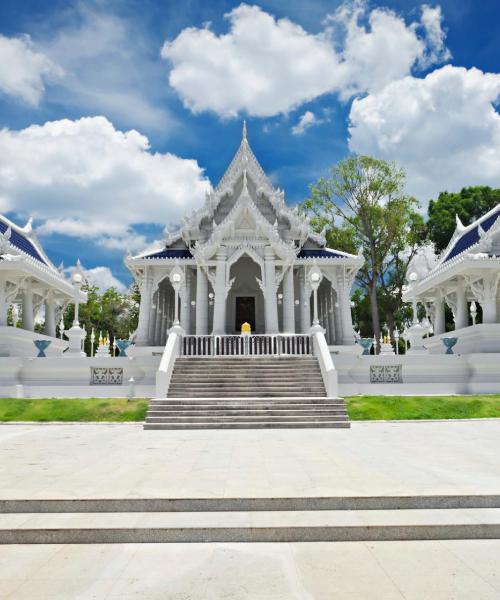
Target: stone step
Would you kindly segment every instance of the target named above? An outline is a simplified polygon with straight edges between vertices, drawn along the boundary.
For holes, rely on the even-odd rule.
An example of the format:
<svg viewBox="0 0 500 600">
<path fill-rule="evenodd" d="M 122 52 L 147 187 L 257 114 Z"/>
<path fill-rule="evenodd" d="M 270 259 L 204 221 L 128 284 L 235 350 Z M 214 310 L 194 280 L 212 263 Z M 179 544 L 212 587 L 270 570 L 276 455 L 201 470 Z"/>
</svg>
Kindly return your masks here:
<svg viewBox="0 0 500 600">
<path fill-rule="evenodd" d="M 147 512 L 213 512 L 236 511 L 292 511 L 347 510 L 352 511 L 365 510 L 437 509 L 500 508 L 500 494 L 445 494 L 444 495 L 370 496 L 311 496 L 289 497 L 250 497 L 170 498 L 166 497 L 144 498 L 129 497 L 125 498 L 102 498 L 98 497 L 49 499 L 45 498 L 15 499 L 0 499 L 0 513 L 90 513 Z"/>
<path fill-rule="evenodd" d="M 308 405 L 312 404 L 322 406 L 345 406 L 345 402 L 341 398 L 300 396 L 295 397 L 283 396 L 263 400 L 262 396 L 250 396 L 243 399 L 240 397 L 227 397 L 222 399 L 210 397 L 205 398 L 201 397 L 196 399 L 190 397 L 177 398 L 173 399 L 169 398 L 155 398 L 150 401 L 150 406 L 165 405 L 165 406 L 186 405 L 201 406 L 206 403 L 212 406 L 216 406 L 220 404 L 239 407 L 241 406 L 250 407 L 260 404 L 276 406 L 280 406 L 284 404 L 297 405 Z"/>
<path fill-rule="evenodd" d="M 176 363 L 208 363 L 212 364 L 217 362 L 226 363 L 230 362 L 241 363 L 279 363 L 312 363 L 317 361 L 316 357 L 312 355 L 294 356 L 288 356 L 285 355 L 281 356 L 227 356 L 205 357 L 189 357 L 184 356 L 176 359 Z"/>
<path fill-rule="evenodd" d="M 333 417 L 331 421 L 280 421 L 272 422 L 266 419 L 258 422 L 247 422 L 245 423 L 236 421 L 230 422 L 206 422 L 206 421 L 194 423 L 144 423 L 144 430 L 169 430 L 224 429 L 261 429 L 282 428 L 286 429 L 303 428 L 350 428 L 350 422 L 346 421 L 334 420 Z"/>
<path fill-rule="evenodd" d="M 246 542 L 388 541 L 405 540 L 486 539 L 500 538 L 500 508 L 465 508 L 460 509 L 340 510 L 242 511 L 180 512 L 48 513 L 0 514 L 0 544 L 65 544 L 104 543 Z"/>
<path fill-rule="evenodd" d="M 339 414 L 334 415 L 330 414 L 323 415 L 319 414 L 293 415 L 294 414 L 278 415 L 267 414 L 263 415 L 209 415 L 194 414 L 179 416 L 169 414 L 160 416 L 152 416 L 148 415 L 145 422 L 148 424 L 153 423 L 176 424 L 194 424 L 202 422 L 207 423 L 259 423 L 263 421 L 271 423 L 279 423 L 284 422 L 291 423 L 295 422 L 308 423 L 314 423 L 328 421 L 347 421 L 347 416 Z"/>
<path fill-rule="evenodd" d="M 234 397 L 235 393 L 235 390 L 229 390 L 226 392 L 216 391 L 210 392 L 206 390 L 201 390 L 198 392 L 192 392 L 190 396 L 193 399 L 212 398 L 217 399 L 221 399 Z M 282 397 L 284 395 L 282 391 L 268 391 L 264 392 L 260 392 L 260 398 L 271 398 L 273 399 Z M 168 399 L 173 399 L 184 398 L 186 395 L 186 390 L 179 390 L 181 391 L 169 393 Z M 240 391 L 237 396 L 241 399 L 252 398 L 254 395 L 255 391 Z M 294 395 L 298 398 L 304 397 L 304 392 L 300 391 Z M 322 391 L 321 393 L 317 393 L 315 397 L 322 398 L 326 397 Z M 289 397 L 294 394 L 288 390 L 287 396 Z M 309 389 L 307 394 L 312 397 L 312 395 Z"/>
<path fill-rule="evenodd" d="M 345 409 L 341 407 L 313 409 L 315 408 L 289 409 L 286 408 L 278 409 L 271 407 L 249 408 L 245 407 L 237 408 L 231 407 L 205 408 L 192 407 L 180 409 L 178 407 L 172 410 L 170 409 L 152 409 L 148 411 L 147 418 L 156 417 L 162 417 L 175 416 L 179 417 L 192 415 L 201 416 L 205 415 L 210 416 L 260 416 L 264 415 L 277 416 L 293 415 L 294 416 L 335 415 L 347 415 Z"/>
<path fill-rule="evenodd" d="M 316 384 L 307 386 L 302 384 L 292 385 L 278 383 L 274 384 L 270 383 L 254 383 L 249 390 L 249 385 L 241 383 L 227 383 L 205 382 L 203 383 L 179 384 L 175 383 L 170 385 L 169 392 L 177 391 L 183 389 L 190 393 L 205 389 L 208 390 L 218 390 L 222 391 L 233 390 L 237 391 L 242 390 L 247 390 L 257 393 L 261 391 L 282 391 L 286 395 L 286 391 L 295 392 L 302 391 L 304 395 L 308 392 L 324 392 L 324 387 Z"/>
</svg>

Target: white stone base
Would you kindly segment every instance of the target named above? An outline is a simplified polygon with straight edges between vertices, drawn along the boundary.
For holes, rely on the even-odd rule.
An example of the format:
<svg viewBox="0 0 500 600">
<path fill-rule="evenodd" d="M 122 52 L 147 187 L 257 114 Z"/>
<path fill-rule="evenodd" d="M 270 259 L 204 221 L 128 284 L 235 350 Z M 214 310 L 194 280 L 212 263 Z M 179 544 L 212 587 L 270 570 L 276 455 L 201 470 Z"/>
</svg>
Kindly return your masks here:
<svg viewBox="0 0 500 600">
<path fill-rule="evenodd" d="M 61 356 L 63 352 L 68 346 L 68 341 L 57 338 L 15 327 L 7 326 L 0 326 L 0 357 L 37 357 L 38 351 L 33 342 L 35 340 L 49 340 L 53 343 L 45 350 L 46 357 L 55 356 Z"/>
<path fill-rule="evenodd" d="M 493 324 L 480 324 L 460 329 L 424 339 L 424 343 L 428 350 L 432 354 L 445 354 L 446 348 L 441 340 L 445 337 L 458 337 L 458 342 L 453 348 L 453 352 L 457 354 L 484 353 L 500 353 L 500 323 Z"/>
</svg>

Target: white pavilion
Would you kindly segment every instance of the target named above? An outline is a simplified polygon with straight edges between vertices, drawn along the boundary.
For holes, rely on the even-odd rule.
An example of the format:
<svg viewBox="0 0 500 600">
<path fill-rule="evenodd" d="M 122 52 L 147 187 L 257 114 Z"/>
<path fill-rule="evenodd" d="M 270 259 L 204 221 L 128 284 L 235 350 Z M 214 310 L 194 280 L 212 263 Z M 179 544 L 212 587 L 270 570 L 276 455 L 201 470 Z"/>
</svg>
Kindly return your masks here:
<svg viewBox="0 0 500 600">
<path fill-rule="evenodd" d="M 356 274 L 363 261 L 362 257 L 327 248 L 325 237 L 313 231 L 308 220 L 286 205 L 283 191 L 275 188 L 262 169 L 249 145 L 244 124 L 241 144 L 229 167 L 215 189 L 209 193 L 203 206 L 183 221 L 177 232 L 165 235 L 164 246 L 155 251 L 127 257 L 125 261 L 140 289 L 141 299 L 138 328 L 135 335 L 136 346 L 154 347 L 163 346 L 175 319 L 175 295 L 170 278 L 173 269 L 181 269 L 183 275 L 180 293 L 180 325 L 186 335 L 219 335 L 240 333 L 242 323 L 250 323 L 252 332 L 269 334 L 284 333 L 289 334 L 310 332 L 312 319 L 311 287 L 307 275 L 313 267 L 320 270 L 322 277 L 318 291 L 318 317 L 329 345 L 341 346 L 352 345 L 355 340 L 351 315 L 351 288 Z"/>
<path fill-rule="evenodd" d="M 52 345 L 48 352 L 60 353 L 68 344 L 56 338 L 56 327 L 66 306 L 75 300 L 75 288 L 64 276 L 61 269 L 56 268 L 45 253 L 32 228 L 31 218 L 24 227 L 20 227 L 0 214 L 0 356 L 36 356 L 37 351 L 33 343 L 34 338 L 51 340 Z M 40 313 L 44 314 L 43 334 L 35 333 L 35 318 Z M 8 326 L 9 308 L 13 309 L 14 321 L 19 314 L 21 327 Z M 80 291 L 78 295 L 79 302 L 86 302 L 86 294 Z"/>
<path fill-rule="evenodd" d="M 433 328 L 433 336 L 426 339 L 425 345 L 430 352 L 441 353 L 445 350 L 440 338 L 448 336 L 458 337 L 456 348 L 457 353 L 485 353 L 500 352 L 500 204 L 468 226 L 464 226 L 458 217 L 455 231 L 447 247 L 438 257 L 428 248 L 420 252 L 410 265 L 408 271 L 409 287 L 404 296 L 404 300 L 421 302 L 427 309 Z M 445 305 L 449 306 L 453 314 L 454 328 L 452 332 L 445 333 Z"/>
</svg>

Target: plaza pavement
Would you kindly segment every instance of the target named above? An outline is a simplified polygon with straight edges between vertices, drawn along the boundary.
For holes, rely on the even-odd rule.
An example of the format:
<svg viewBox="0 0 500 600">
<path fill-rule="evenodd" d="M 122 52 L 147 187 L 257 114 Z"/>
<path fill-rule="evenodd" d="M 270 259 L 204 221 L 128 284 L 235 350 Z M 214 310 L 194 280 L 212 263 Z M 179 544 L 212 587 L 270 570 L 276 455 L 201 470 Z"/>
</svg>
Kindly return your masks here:
<svg viewBox="0 0 500 600">
<path fill-rule="evenodd" d="M 135 497 L 158 498 L 335 496 L 441 494 L 500 494 L 500 420 L 476 421 L 389 423 L 353 423 L 351 430 L 279 430 L 143 431 L 142 424 L 0 425 L 0 489 L 2 498 L 122 498 Z"/>
<path fill-rule="evenodd" d="M 500 494 L 500 420 L 418 423 L 353 423 L 352 430 L 143 431 L 140 424 L 110 425 L 0 425 L 0 486 L 2 498 L 255 497 L 444 494 Z M 0 598 L 12 600 L 53 599 L 228 600 L 332 600 L 406 600 L 500 599 L 500 540 L 449 540 L 443 541 L 291 543 L 117 544 L 0 546 Z"/>
</svg>

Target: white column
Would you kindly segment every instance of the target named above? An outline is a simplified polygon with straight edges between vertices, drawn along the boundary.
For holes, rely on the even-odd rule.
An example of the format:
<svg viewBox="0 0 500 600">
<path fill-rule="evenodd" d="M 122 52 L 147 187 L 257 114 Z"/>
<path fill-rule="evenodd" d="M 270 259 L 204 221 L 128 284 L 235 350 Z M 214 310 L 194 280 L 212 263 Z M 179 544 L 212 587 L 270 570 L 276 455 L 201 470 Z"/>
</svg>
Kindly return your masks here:
<svg viewBox="0 0 500 600">
<path fill-rule="evenodd" d="M 459 329 L 464 328 L 468 326 L 468 321 L 469 317 L 468 310 L 468 306 L 466 297 L 466 293 L 465 284 L 463 280 L 459 278 L 457 285 L 457 303 L 456 312 L 455 329 Z"/>
<path fill-rule="evenodd" d="M 157 293 L 157 298 L 155 315 L 154 330 L 154 346 L 161 346 L 161 336 L 162 334 L 161 329 L 163 314 L 163 290 L 161 286 Z"/>
<path fill-rule="evenodd" d="M 354 329 L 352 323 L 351 303 L 350 294 L 350 285 L 349 287 L 343 279 L 340 288 L 339 301 L 342 326 L 342 345 L 350 345 L 355 343 Z"/>
<path fill-rule="evenodd" d="M 327 299 L 328 321 L 328 325 L 329 341 L 330 345 L 335 345 L 336 341 L 334 315 L 334 303 L 333 298 L 332 289 L 330 286 Z"/>
<path fill-rule="evenodd" d="M 156 312 L 158 304 L 159 296 L 159 287 L 151 296 L 151 301 L 149 317 L 148 338 L 148 345 L 154 345 L 155 328 L 156 318 Z"/>
<path fill-rule="evenodd" d="M 216 260 L 215 290 L 214 291 L 215 296 L 214 301 L 213 324 L 213 333 L 216 335 L 222 335 L 225 333 L 226 319 L 226 247 L 220 247 L 217 253 Z"/>
<path fill-rule="evenodd" d="M 7 281 L 5 276 L 0 275 L 0 326 L 7 326 L 7 319 L 9 304 L 7 300 Z"/>
<path fill-rule="evenodd" d="M 278 322 L 277 300 L 276 291 L 275 262 L 275 257 L 274 252 L 270 246 L 265 246 L 265 313 L 266 333 L 271 334 L 279 333 Z"/>
<path fill-rule="evenodd" d="M 435 308 L 434 313 L 434 321 L 433 325 L 434 335 L 445 333 L 445 307 L 443 297 L 441 293 L 437 291 L 435 296 L 434 303 Z"/>
<path fill-rule="evenodd" d="M 49 296 L 45 301 L 45 316 L 44 333 L 49 336 L 56 337 L 56 330 L 55 307 L 55 301 L 53 297 Z"/>
<path fill-rule="evenodd" d="M 183 288 L 181 292 L 181 315 L 180 319 L 181 323 L 181 326 L 184 330 L 186 335 L 189 335 L 190 331 L 191 311 L 191 286 L 192 278 L 191 269 L 188 267 L 186 270 L 185 278 Z"/>
<path fill-rule="evenodd" d="M 295 315 L 294 282 L 293 265 L 285 273 L 283 281 L 283 327 L 284 333 L 295 333 Z"/>
<path fill-rule="evenodd" d="M 160 345 L 165 345 L 167 336 L 168 322 L 168 291 L 165 287 L 164 292 L 162 306 L 162 318 L 160 332 L 161 330 L 160 341 Z"/>
<path fill-rule="evenodd" d="M 197 268 L 196 283 L 196 335 L 206 335 L 208 332 L 208 282 L 207 277 L 203 269 L 198 264 Z"/>
<path fill-rule="evenodd" d="M 138 326 L 135 341 L 136 345 L 141 346 L 146 346 L 150 344 L 149 333 L 149 327 L 152 297 L 152 276 L 148 274 L 145 274 L 139 285 L 141 295 L 139 311 Z"/>
<path fill-rule="evenodd" d="M 310 308 L 310 299 L 311 293 L 305 277 L 305 271 L 306 267 L 305 266 L 299 269 L 300 300 L 300 317 L 301 333 L 308 333 L 311 327 Z"/>
<path fill-rule="evenodd" d="M 23 291 L 22 310 L 22 327 L 27 330 L 32 331 L 34 330 L 34 321 L 33 298 L 33 292 L 29 283 Z"/>
<path fill-rule="evenodd" d="M 483 282 L 484 289 L 482 306 L 483 314 L 483 323 L 497 323 L 497 299 L 498 277 L 497 272 L 484 277 Z"/>
</svg>

